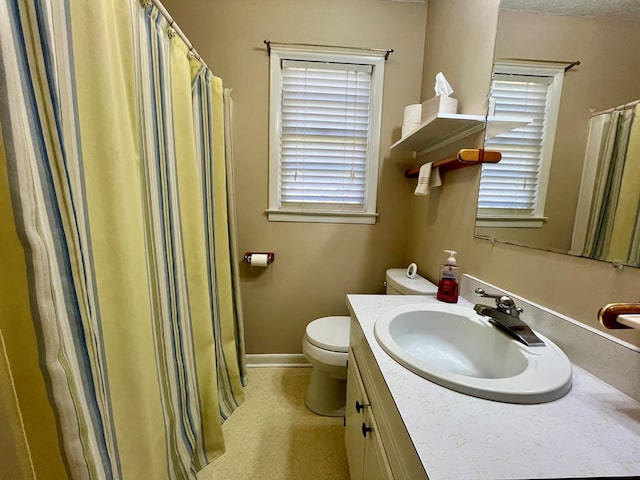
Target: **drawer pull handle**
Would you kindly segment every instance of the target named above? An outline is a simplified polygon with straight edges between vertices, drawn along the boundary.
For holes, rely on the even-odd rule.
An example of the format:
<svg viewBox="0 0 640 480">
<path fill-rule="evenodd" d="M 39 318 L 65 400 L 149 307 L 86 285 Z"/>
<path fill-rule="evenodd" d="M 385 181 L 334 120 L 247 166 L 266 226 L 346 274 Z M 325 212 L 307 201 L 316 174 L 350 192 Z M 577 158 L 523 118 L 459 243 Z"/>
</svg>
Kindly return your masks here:
<svg viewBox="0 0 640 480">
<path fill-rule="evenodd" d="M 371 432 L 372 430 L 372 428 L 371 427 L 367 427 L 365 423 L 363 421 L 362 426 L 362 433 L 365 438 L 366 438 L 367 432 Z"/>
<path fill-rule="evenodd" d="M 356 412 L 359 413 L 364 409 L 365 405 L 361 404 L 357 399 L 355 403 Z"/>
</svg>

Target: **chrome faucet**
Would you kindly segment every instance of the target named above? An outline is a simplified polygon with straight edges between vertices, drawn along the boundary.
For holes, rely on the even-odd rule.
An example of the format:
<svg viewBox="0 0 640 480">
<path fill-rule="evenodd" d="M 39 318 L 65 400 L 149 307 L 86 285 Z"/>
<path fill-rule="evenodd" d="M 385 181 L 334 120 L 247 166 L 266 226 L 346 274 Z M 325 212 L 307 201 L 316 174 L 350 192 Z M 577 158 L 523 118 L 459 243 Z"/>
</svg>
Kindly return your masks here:
<svg viewBox="0 0 640 480">
<path fill-rule="evenodd" d="M 528 346 L 545 346 L 544 342 L 538 337 L 534 333 L 529 326 L 520 319 L 520 314 L 523 310 L 515 305 L 514 299 L 506 295 L 491 294 L 487 293 L 481 288 L 476 288 L 475 293 L 481 297 L 493 298 L 496 302 L 496 307 L 491 307 L 484 305 L 476 304 L 474 309 L 478 314 L 489 317 L 489 322 Z"/>
</svg>

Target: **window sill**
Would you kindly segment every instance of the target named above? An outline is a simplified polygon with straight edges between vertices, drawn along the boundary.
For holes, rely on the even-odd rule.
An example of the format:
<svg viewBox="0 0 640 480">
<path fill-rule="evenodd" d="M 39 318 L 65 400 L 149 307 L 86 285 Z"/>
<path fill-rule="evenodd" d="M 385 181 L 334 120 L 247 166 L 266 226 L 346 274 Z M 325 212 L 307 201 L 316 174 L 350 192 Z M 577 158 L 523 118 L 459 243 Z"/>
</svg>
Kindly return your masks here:
<svg viewBox="0 0 640 480">
<path fill-rule="evenodd" d="M 476 227 L 508 228 L 541 228 L 544 224 L 548 217 L 533 216 L 529 217 L 515 216 L 478 216 L 476 219 Z"/>
<path fill-rule="evenodd" d="M 266 210 L 269 221 L 282 222 L 296 222 L 319 223 L 363 224 L 375 224 L 377 219 L 378 213 L 346 212 L 321 212 L 303 211 L 271 210 Z"/>
</svg>

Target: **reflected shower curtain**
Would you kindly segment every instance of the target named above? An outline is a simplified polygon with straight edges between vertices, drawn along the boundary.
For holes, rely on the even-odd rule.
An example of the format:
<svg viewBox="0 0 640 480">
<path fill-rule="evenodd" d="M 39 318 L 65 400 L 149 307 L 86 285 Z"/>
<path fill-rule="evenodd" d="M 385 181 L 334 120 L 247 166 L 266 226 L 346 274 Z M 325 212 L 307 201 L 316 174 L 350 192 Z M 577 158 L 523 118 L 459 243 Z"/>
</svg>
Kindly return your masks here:
<svg viewBox="0 0 640 480">
<path fill-rule="evenodd" d="M 640 109 L 637 105 L 634 109 L 618 110 L 600 115 L 590 121 L 590 138 L 585 165 L 592 161 L 592 180 L 585 183 L 585 179 L 589 174 L 585 171 L 582 188 L 594 193 L 588 197 L 589 205 L 581 204 L 576 219 L 576 224 L 586 219 L 586 225 L 583 244 L 578 254 L 591 258 L 636 266 L 640 266 Z"/>
<path fill-rule="evenodd" d="M 231 278 L 225 176 L 222 82 L 190 55 L 187 47 L 153 5 L 144 7 L 134 0 L 87 2 L 1 0 L 2 63 L 0 73 L 1 152 L 9 192 L 0 190 L 1 197 L 11 195 L 13 218 L 2 220 L 13 223 L 22 243 L 25 266 L 29 311 L 10 319 L 14 322 L 32 322 L 60 443 L 59 453 L 69 478 L 188 479 L 224 450 L 221 423 L 242 400 L 242 394 Z M 35 444 L 48 444 L 30 421 L 30 382 L 16 381 L 17 397 L 24 402 L 25 434 Z M 32 451 L 36 473 L 54 464 L 34 447 Z M 4 224 L 0 246 L 12 244 Z M 15 350 L 13 363 L 22 361 Z M 51 444 L 52 457 L 59 451 Z"/>
<path fill-rule="evenodd" d="M 632 119 L 627 146 L 625 160 L 618 196 L 617 206 L 614 217 L 608 255 L 608 261 L 618 261 L 625 264 L 640 267 L 640 104 L 632 111 Z"/>
</svg>

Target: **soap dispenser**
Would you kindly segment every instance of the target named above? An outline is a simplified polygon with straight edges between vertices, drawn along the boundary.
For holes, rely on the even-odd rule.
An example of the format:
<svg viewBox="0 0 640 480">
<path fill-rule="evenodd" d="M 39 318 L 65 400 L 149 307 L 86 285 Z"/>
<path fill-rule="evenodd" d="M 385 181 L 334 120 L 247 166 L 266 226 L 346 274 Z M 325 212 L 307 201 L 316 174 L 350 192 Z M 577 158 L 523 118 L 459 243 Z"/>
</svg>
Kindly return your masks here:
<svg viewBox="0 0 640 480">
<path fill-rule="evenodd" d="M 451 250 L 444 250 L 448 255 L 446 263 L 441 265 L 438 285 L 438 289 L 436 298 L 441 301 L 448 303 L 457 303 L 459 294 L 459 282 L 460 278 L 459 273 L 459 269 L 456 264 L 455 251 Z"/>
</svg>

